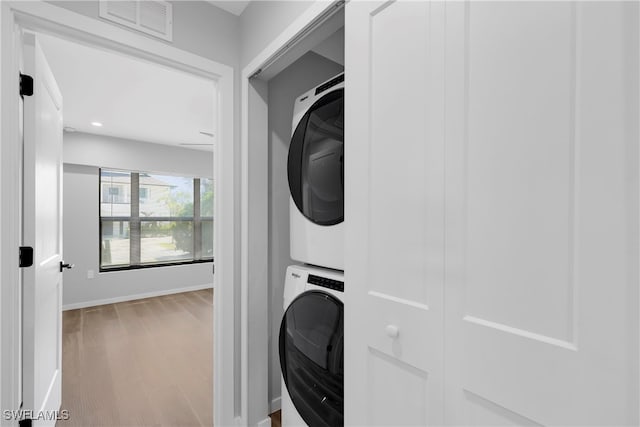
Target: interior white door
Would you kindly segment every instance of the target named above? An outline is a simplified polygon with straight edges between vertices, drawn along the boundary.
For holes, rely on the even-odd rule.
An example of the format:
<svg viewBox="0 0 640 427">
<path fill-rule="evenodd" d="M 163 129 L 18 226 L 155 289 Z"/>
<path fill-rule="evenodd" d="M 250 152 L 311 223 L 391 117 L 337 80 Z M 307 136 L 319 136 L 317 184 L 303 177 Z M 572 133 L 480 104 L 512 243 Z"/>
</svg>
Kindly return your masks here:
<svg viewBox="0 0 640 427">
<path fill-rule="evenodd" d="M 345 254 L 345 425 L 441 425 L 443 421 L 443 243 L 444 214 L 442 206 L 444 184 L 443 163 L 442 107 L 443 4 L 423 2 L 349 2 L 346 6 L 345 142 Z"/>
<path fill-rule="evenodd" d="M 401 425 L 638 425 L 638 226 L 639 4 L 633 2 L 351 2 L 346 5 L 345 190 L 345 423 Z"/>
<path fill-rule="evenodd" d="M 638 2 L 453 2 L 447 4 L 446 165 L 446 224 L 445 339 L 447 423 L 464 425 L 638 425 L 638 144 Z"/>
<path fill-rule="evenodd" d="M 61 271 L 62 253 L 62 97 L 36 36 L 31 33 L 23 33 L 23 47 L 24 73 L 32 77 L 34 81 L 33 96 L 24 96 L 24 158 L 23 197 L 24 203 L 23 244 L 34 248 L 34 265 L 24 269 L 23 282 L 23 410 L 33 411 L 32 417 L 36 425 L 55 425 L 55 411 L 59 410 L 61 402 L 61 333 L 62 275 Z"/>
</svg>

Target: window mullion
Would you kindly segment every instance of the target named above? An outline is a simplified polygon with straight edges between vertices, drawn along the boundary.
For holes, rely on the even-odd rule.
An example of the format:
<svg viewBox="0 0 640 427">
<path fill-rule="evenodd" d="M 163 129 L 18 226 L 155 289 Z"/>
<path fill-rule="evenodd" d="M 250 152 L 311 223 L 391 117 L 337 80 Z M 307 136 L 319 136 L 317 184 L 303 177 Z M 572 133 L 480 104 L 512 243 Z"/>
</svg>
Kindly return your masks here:
<svg viewBox="0 0 640 427">
<path fill-rule="evenodd" d="M 200 178 L 193 178 L 194 188 L 194 192 L 193 190 L 194 198 L 193 229 L 194 237 L 193 235 L 194 251 L 194 260 L 198 260 L 202 259 L 202 243 L 201 220 L 200 216 L 201 212 L 200 185 Z"/>
<path fill-rule="evenodd" d="M 130 233 L 130 265 L 139 265 L 141 258 L 141 225 L 140 216 L 139 193 L 140 184 L 139 173 L 132 172 L 131 175 L 131 197 L 130 204 L 131 210 Z"/>
</svg>

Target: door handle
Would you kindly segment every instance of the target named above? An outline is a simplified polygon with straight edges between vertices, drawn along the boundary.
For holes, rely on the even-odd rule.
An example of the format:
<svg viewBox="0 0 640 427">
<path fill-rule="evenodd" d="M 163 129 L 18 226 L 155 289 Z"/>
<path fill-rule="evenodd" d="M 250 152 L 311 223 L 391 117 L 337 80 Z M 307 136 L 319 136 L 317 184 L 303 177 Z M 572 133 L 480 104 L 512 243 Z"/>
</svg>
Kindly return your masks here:
<svg viewBox="0 0 640 427">
<path fill-rule="evenodd" d="M 59 271 L 62 272 L 63 272 L 63 269 L 72 269 L 74 266 L 74 264 L 64 263 L 64 261 L 60 261 L 59 267 Z"/>
<path fill-rule="evenodd" d="M 385 329 L 386 335 L 391 338 L 397 338 L 399 334 L 399 329 L 396 325 L 390 324 L 385 327 Z"/>
</svg>

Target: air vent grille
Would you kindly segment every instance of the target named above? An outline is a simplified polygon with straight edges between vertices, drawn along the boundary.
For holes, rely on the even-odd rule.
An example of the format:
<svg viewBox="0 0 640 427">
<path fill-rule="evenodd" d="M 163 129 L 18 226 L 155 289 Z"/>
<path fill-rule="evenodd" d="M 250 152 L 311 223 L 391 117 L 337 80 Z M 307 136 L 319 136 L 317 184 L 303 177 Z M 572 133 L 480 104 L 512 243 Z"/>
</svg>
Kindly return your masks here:
<svg viewBox="0 0 640 427">
<path fill-rule="evenodd" d="M 140 3 L 140 24 L 144 27 L 160 33 L 164 32 L 166 28 L 167 18 L 167 10 L 166 6 L 160 3 L 151 1 L 144 1 Z"/>
<path fill-rule="evenodd" d="M 122 19 L 134 24 L 136 23 L 137 9 L 137 1 L 110 1 L 106 3 L 107 10 L 109 15 Z"/>
<path fill-rule="evenodd" d="M 172 6 L 169 2 L 158 0 L 134 0 L 130 1 L 112 0 L 100 0 L 100 17 L 105 19 L 136 30 L 165 40 L 172 41 Z"/>
</svg>

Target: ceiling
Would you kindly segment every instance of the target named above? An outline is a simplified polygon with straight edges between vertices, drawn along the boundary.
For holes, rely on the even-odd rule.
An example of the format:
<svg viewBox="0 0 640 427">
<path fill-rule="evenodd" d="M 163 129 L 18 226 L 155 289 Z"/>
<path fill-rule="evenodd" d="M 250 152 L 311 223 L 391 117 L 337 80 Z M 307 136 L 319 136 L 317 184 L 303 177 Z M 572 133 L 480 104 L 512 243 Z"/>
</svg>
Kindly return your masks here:
<svg viewBox="0 0 640 427">
<path fill-rule="evenodd" d="M 235 15 L 240 16 L 245 9 L 248 5 L 250 1 L 248 0 L 229 0 L 225 1 L 211 0 L 206 0 L 213 5 L 231 13 Z"/>
<path fill-rule="evenodd" d="M 39 35 L 40 42 L 63 96 L 64 125 L 78 131 L 177 146 L 184 144 L 208 144 L 184 146 L 190 148 L 211 151 L 217 131 L 214 121 L 214 101 L 217 97 L 216 86 L 213 81 L 173 69 L 120 54 L 45 35 Z M 103 123 L 102 127 L 93 127 L 92 122 Z M 201 134 L 200 132 L 212 133 L 213 137 Z"/>
</svg>

